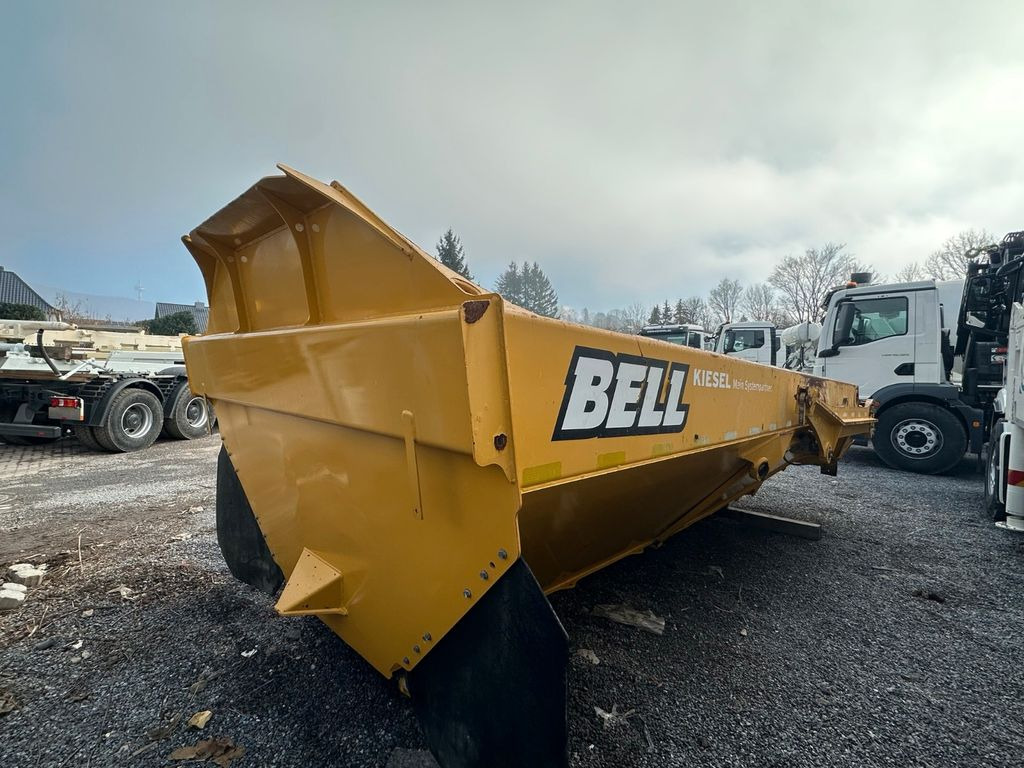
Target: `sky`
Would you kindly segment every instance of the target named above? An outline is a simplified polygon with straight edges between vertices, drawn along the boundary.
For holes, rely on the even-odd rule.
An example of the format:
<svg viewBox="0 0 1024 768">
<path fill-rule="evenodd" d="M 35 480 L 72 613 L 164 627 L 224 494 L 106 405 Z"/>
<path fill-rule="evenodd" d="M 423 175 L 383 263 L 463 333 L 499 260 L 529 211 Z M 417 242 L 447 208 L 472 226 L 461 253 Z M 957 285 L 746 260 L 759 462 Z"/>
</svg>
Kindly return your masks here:
<svg viewBox="0 0 1024 768">
<path fill-rule="evenodd" d="M 474 276 L 488 289 L 509 261 L 538 261 L 566 305 L 597 310 L 705 293 L 724 276 L 747 284 L 765 279 L 778 259 L 828 241 L 844 242 L 857 258 L 890 273 L 925 257 L 951 235 L 970 226 L 1001 234 L 1024 227 L 1024 11 L 1017 2 L 564 2 L 554 3 L 144 2 L 0 2 L 0 264 L 32 282 L 93 294 L 132 296 L 140 280 L 147 300 L 189 303 L 205 298 L 200 274 L 179 239 L 184 234 L 282 162 L 324 180 L 338 179 L 392 225 L 429 251 L 448 226 L 461 236 Z"/>
</svg>

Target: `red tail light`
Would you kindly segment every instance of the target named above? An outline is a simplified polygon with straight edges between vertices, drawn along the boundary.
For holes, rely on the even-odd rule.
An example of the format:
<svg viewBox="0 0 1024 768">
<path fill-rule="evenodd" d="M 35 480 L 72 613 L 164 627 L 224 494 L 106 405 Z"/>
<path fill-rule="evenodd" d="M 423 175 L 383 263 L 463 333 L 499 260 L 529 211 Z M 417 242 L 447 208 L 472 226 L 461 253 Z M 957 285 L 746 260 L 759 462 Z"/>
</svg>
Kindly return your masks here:
<svg viewBox="0 0 1024 768">
<path fill-rule="evenodd" d="M 81 406 L 81 400 L 76 397 L 52 397 L 50 400 L 50 407 L 57 408 L 77 408 Z"/>
</svg>

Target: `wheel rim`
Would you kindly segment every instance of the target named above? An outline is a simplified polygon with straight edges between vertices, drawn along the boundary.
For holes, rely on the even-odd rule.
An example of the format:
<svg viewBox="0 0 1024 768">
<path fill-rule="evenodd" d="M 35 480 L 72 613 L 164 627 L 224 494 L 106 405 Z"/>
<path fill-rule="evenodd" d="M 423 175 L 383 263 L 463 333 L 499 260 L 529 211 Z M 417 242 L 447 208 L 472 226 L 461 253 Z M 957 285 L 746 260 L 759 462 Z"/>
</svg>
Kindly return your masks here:
<svg viewBox="0 0 1024 768">
<path fill-rule="evenodd" d="M 891 433 L 891 440 L 894 447 L 907 457 L 914 459 L 921 459 L 929 457 L 941 450 L 943 443 L 942 432 L 931 422 L 917 417 L 899 422 L 893 429 Z"/>
<path fill-rule="evenodd" d="M 133 403 L 123 412 L 120 420 L 121 428 L 124 434 L 131 438 L 137 438 L 146 435 L 152 428 L 154 422 L 152 410 L 142 403 Z"/>
<path fill-rule="evenodd" d="M 205 400 L 201 397 L 192 397 L 185 406 L 185 418 L 188 424 L 192 428 L 197 429 L 205 426 L 208 420 L 208 412 Z"/>
</svg>

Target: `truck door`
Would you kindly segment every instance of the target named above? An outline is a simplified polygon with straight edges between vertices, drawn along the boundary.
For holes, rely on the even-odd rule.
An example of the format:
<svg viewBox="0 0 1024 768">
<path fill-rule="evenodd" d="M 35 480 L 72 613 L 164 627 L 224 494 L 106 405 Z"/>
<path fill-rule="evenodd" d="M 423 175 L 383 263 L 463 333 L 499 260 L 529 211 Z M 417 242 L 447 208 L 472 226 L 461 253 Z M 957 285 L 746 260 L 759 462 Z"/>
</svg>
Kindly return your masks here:
<svg viewBox="0 0 1024 768">
<path fill-rule="evenodd" d="M 913 364 L 913 382 L 918 383 L 926 383 L 930 384 L 941 383 L 946 380 L 945 369 L 942 358 L 941 335 L 941 312 L 936 291 L 920 291 L 915 293 L 916 300 L 914 328 L 915 346 Z"/>
<path fill-rule="evenodd" d="M 828 329 L 830 346 L 821 352 L 822 374 L 826 377 L 857 384 L 861 397 L 869 397 L 884 386 L 902 382 L 913 383 L 916 328 L 915 317 L 916 292 L 865 295 L 842 300 L 830 314 L 830 321 Z"/>
</svg>

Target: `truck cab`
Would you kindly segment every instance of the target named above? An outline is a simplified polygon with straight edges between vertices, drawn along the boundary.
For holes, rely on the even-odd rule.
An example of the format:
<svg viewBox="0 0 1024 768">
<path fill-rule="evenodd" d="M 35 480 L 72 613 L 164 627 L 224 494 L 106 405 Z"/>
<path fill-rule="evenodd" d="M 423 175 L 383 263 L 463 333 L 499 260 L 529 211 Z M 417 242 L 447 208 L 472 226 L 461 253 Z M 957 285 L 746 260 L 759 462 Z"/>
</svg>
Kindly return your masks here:
<svg viewBox="0 0 1024 768">
<path fill-rule="evenodd" d="M 956 465 L 968 449 L 980 453 L 984 439 L 984 413 L 982 405 L 963 398 L 960 385 L 953 371 L 953 350 L 963 281 L 924 281 L 910 283 L 856 286 L 834 290 L 827 299 L 814 372 L 820 376 L 858 384 L 860 396 L 875 401 L 878 421 L 873 441 L 876 453 L 890 466 L 923 473 L 943 472 Z"/>
<path fill-rule="evenodd" d="M 779 364 L 779 351 L 781 347 L 781 341 L 774 325 L 765 321 L 745 321 L 743 322 L 727 323 L 721 326 L 715 340 L 715 351 L 750 361 L 774 366 Z"/>
<path fill-rule="evenodd" d="M 661 325 L 646 325 L 640 330 L 639 335 L 655 338 L 673 343 L 698 349 L 704 348 L 706 334 L 702 326 L 690 324 L 663 324 Z"/>
</svg>

